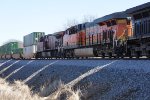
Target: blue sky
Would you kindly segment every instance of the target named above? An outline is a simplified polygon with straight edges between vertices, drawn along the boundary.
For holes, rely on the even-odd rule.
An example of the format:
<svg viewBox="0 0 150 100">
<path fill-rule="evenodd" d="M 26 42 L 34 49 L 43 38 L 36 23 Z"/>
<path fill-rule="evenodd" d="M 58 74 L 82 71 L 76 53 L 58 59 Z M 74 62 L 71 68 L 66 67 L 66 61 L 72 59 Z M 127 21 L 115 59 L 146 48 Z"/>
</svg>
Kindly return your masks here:
<svg viewBox="0 0 150 100">
<path fill-rule="evenodd" d="M 15 39 L 23 41 L 23 36 L 32 32 L 36 32 L 38 31 L 42 32 L 46 32 L 46 34 L 50 34 L 56 32 L 56 31 L 60 31 L 64 29 L 64 25 L 66 24 L 68 20 L 77 19 L 75 20 L 81 21 L 85 15 L 89 15 L 99 17 L 109 14 L 113 13 L 114 12 L 123 11 L 129 8 L 145 3 L 149 2 L 149 0 L 112 0 L 114 1 L 108 0 L 0 0 L 0 45 L 7 41 L 11 39 Z"/>
</svg>

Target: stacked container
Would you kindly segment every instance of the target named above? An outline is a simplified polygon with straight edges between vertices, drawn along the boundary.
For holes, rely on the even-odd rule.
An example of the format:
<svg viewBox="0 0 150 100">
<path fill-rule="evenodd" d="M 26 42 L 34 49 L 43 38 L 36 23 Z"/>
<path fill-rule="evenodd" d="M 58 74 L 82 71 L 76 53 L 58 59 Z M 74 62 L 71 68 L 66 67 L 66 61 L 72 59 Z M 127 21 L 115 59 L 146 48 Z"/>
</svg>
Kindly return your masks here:
<svg viewBox="0 0 150 100">
<path fill-rule="evenodd" d="M 17 54 L 22 54 L 21 50 L 23 50 L 23 43 L 18 41 L 13 41 L 15 42 L 9 42 L 5 44 L 0 47 L 0 55 L 1 57 L 0 58 L 8 58 L 8 59 L 12 57 L 12 55 Z"/>
<path fill-rule="evenodd" d="M 33 58 L 34 58 L 37 51 L 37 46 L 39 40 L 41 40 L 39 39 L 45 35 L 45 33 L 43 32 L 34 32 L 25 36 L 24 37 L 24 47 L 23 52 L 24 58 L 28 59 Z"/>
</svg>

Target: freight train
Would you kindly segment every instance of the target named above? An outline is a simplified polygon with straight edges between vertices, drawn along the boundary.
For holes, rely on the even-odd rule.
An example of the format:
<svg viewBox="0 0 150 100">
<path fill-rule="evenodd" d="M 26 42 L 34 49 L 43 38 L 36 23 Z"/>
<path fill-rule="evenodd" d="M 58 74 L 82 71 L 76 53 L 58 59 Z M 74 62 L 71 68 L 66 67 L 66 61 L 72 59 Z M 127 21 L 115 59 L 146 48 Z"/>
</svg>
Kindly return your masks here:
<svg viewBox="0 0 150 100">
<path fill-rule="evenodd" d="M 37 58 L 58 57 L 62 58 L 62 57 L 66 58 L 70 58 L 89 57 L 96 57 L 100 56 L 104 58 L 106 56 L 113 57 L 121 55 L 124 55 L 126 53 L 125 48 L 125 42 L 127 41 L 127 37 L 130 36 L 131 36 L 131 20 L 127 18 L 127 15 L 123 12 L 119 12 L 109 15 L 105 16 L 101 18 L 97 19 L 92 22 L 89 22 L 81 24 L 76 25 L 69 28 L 65 31 L 63 32 L 59 32 L 52 35 L 47 35 L 41 38 L 40 43 L 42 45 L 38 45 L 38 48 L 42 48 L 37 53 Z M 49 45 L 49 49 L 48 47 Z"/>
<path fill-rule="evenodd" d="M 138 58 L 144 56 L 150 58 L 150 2 L 148 2 L 148 3 L 128 9 L 127 10 L 122 12 L 118 12 L 96 19 L 92 22 L 88 22 L 72 26 L 65 30 L 66 31 L 57 32 L 53 34 L 46 35 L 42 32 L 32 33 L 33 36 L 24 37 L 24 43 L 23 54 L 22 58 L 26 59 L 35 58 L 77 58 L 100 57 L 104 58 L 107 57 L 111 58 L 126 57 L 136 57 Z M 5 55 L 1 55 L 2 58 Z"/>
</svg>

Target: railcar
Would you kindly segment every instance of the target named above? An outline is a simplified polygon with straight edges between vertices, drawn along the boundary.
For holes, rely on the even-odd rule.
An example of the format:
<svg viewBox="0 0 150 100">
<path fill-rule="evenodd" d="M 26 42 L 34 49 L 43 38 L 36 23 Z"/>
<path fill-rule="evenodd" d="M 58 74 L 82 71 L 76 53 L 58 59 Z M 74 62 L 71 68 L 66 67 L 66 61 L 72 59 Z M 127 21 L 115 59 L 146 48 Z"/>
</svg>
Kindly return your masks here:
<svg viewBox="0 0 150 100">
<path fill-rule="evenodd" d="M 142 56 L 146 56 L 150 58 L 150 2 L 147 3 L 142 5 L 129 9 L 126 10 L 126 13 L 130 15 L 132 17 L 133 33 L 133 34 L 129 39 L 127 45 L 128 43 L 128 53 L 130 56 L 131 57 L 136 57 L 138 58 Z"/>
<path fill-rule="evenodd" d="M 85 29 L 86 23 L 82 23 L 84 24 L 79 24 L 75 26 L 71 26 L 73 27 L 67 29 L 65 32 L 63 39 L 63 45 L 64 53 L 64 57 L 69 57 L 69 58 L 73 57 L 77 57 L 81 55 L 80 54 L 83 52 L 78 52 L 78 49 L 83 48 L 85 48 L 86 44 L 86 34 Z"/>
<path fill-rule="evenodd" d="M 128 37 L 130 37 L 132 33 L 132 24 L 130 18 L 128 18 L 128 15 L 124 12 L 119 12 L 115 13 L 112 14 L 108 15 L 107 15 L 101 18 L 95 20 L 94 22 L 98 24 L 100 27 L 99 31 L 101 32 L 99 33 L 101 38 L 98 39 L 100 40 L 99 42 L 97 38 L 97 42 L 99 44 L 95 47 L 93 48 L 96 49 L 97 54 L 103 57 L 107 56 L 109 57 L 113 57 L 113 56 L 115 57 L 126 56 L 127 49 L 126 51 L 127 41 Z M 99 36 L 98 34 L 97 36 Z"/>
<path fill-rule="evenodd" d="M 23 57 L 24 59 L 28 59 L 35 58 L 36 57 L 37 49 L 37 45 L 40 38 L 46 34 L 43 32 L 33 32 L 23 37 L 24 44 L 23 53 Z"/>
<path fill-rule="evenodd" d="M 15 41 L 17 40 L 13 41 L 12 41 L 5 44 L 0 47 L 0 55 L 1 57 L 0 58 L 3 59 L 21 59 L 23 54 L 23 43 L 19 41 Z"/>
<path fill-rule="evenodd" d="M 61 32 L 57 32 L 53 34 L 46 35 L 40 38 L 40 40 L 37 45 L 37 52 L 36 57 L 39 58 L 49 58 L 56 57 L 60 57 L 64 54 L 61 53 L 63 53 L 62 49 L 63 51 L 63 37 L 64 33 L 62 30 Z"/>
</svg>

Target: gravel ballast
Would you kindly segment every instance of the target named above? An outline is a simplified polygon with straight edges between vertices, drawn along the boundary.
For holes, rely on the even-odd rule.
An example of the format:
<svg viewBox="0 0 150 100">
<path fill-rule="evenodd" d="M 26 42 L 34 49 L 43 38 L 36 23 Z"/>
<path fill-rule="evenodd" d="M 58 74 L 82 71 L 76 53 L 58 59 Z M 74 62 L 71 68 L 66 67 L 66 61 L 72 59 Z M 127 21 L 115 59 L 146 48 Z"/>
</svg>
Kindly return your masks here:
<svg viewBox="0 0 150 100">
<path fill-rule="evenodd" d="M 36 92 L 40 90 L 40 87 L 47 83 L 51 84 L 52 83 L 60 80 L 66 84 L 85 74 L 85 73 L 89 73 L 90 70 L 94 69 L 98 71 L 82 79 L 73 86 L 74 89 L 80 89 L 82 94 L 82 95 L 81 99 L 86 100 L 140 100 L 150 100 L 150 61 L 148 60 L 117 60 L 113 63 L 109 65 L 102 68 L 102 66 L 112 62 L 115 60 L 58 60 L 35 60 L 15 73 L 10 76 L 7 80 L 11 82 L 15 80 L 21 80 L 23 81 L 30 76 L 35 73 L 39 71 L 35 76 L 30 79 L 27 83 Z M 4 78 L 8 76 L 8 75 L 29 62 L 29 60 L 23 60 L 15 64 L 1 74 L 0 75 L 0 76 Z M 14 63 L 17 60 L 11 60 L 0 67 L 0 71 Z M 38 70 L 42 69 L 45 66 L 51 63 L 56 62 L 54 61 L 58 61 L 57 62 L 47 67 L 41 71 Z M 1 60 L 0 63 L 2 63 L 6 61 L 7 60 Z M 96 69 L 98 68 L 96 67 L 101 68 L 100 70 Z"/>
</svg>

